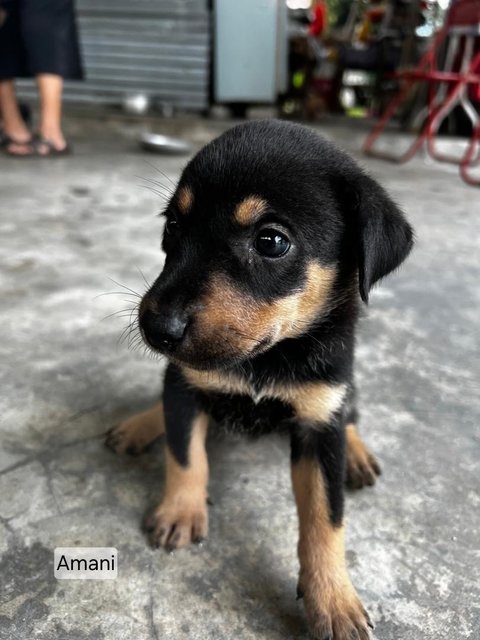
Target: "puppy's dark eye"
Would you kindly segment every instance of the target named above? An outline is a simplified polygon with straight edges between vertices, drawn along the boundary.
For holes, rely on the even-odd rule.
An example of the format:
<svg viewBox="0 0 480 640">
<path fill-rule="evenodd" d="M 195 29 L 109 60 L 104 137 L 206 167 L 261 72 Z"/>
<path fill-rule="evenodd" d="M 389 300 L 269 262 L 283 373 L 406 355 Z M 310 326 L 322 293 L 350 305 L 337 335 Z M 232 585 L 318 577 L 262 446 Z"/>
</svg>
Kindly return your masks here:
<svg viewBox="0 0 480 640">
<path fill-rule="evenodd" d="M 168 235 L 172 235 L 176 233 L 178 230 L 178 225 L 177 220 L 174 219 L 174 218 L 170 218 L 166 220 L 165 227 L 166 232 Z"/>
<path fill-rule="evenodd" d="M 258 234 L 254 242 L 254 246 L 257 252 L 263 256 L 275 258 L 280 257 L 286 254 L 290 248 L 290 242 L 286 235 L 272 228 L 263 228 Z"/>
</svg>

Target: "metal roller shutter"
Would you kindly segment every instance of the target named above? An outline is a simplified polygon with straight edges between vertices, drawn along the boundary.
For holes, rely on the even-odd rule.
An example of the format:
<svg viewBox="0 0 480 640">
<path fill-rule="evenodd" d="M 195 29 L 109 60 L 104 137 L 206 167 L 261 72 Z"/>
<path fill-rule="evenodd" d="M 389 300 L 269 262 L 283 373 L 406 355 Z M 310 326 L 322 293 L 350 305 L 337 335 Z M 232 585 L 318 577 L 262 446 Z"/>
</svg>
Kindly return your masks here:
<svg viewBox="0 0 480 640">
<path fill-rule="evenodd" d="M 146 93 L 156 101 L 179 109 L 199 111 L 207 107 L 209 100 L 211 22 L 206 0 L 77 0 L 77 16 L 86 80 L 82 82 L 66 82 L 64 96 L 66 103 L 120 103 L 127 94 Z M 34 87 L 31 81 L 21 81 L 19 85 L 21 95 L 27 96 L 34 95 Z"/>
</svg>

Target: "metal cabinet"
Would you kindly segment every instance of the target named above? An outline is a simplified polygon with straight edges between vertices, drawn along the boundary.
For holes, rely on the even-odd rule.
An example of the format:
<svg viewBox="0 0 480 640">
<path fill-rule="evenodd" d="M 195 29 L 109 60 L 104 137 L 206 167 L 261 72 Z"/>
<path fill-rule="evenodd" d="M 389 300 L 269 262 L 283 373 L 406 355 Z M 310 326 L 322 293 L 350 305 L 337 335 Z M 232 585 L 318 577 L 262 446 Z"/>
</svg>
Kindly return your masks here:
<svg viewBox="0 0 480 640">
<path fill-rule="evenodd" d="M 285 91 L 287 79 L 287 9 L 285 0 L 216 0 L 214 7 L 214 100 L 221 103 L 237 102 L 250 103 L 274 103 L 279 93 Z"/>
</svg>

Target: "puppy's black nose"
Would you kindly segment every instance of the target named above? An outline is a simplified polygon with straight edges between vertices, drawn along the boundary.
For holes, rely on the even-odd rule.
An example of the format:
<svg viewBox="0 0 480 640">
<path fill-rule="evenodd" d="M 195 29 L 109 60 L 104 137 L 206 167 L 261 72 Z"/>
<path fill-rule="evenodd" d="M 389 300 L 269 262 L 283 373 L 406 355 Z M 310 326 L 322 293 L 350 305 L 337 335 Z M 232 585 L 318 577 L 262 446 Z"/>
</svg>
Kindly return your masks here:
<svg viewBox="0 0 480 640">
<path fill-rule="evenodd" d="M 156 313 L 146 309 L 140 320 L 140 325 L 149 344 L 154 347 L 164 351 L 173 351 L 181 342 L 184 336 L 188 322 L 188 318 L 184 316 L 174 313 Z"/>
</svg>

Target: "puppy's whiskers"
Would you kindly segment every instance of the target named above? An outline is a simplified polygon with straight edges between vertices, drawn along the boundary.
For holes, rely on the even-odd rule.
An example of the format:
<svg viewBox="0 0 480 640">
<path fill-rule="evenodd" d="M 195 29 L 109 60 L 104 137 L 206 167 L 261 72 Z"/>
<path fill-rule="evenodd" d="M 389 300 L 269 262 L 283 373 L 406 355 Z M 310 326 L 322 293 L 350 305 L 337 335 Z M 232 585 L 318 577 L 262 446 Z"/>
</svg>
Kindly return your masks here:
<svg viewBox="0 0 480 640">
<path fill-rule="evenodd" d="M 172 188 L 159 181 L 143 176 L 135 175 L 136 178 L 143 180 L 151 184 L 152 184 L 161 189 L 166 193 L 172 196 L 174 192 Z"/>
<path fill-rule="evenodd" d="M 120 318 L 131 318 L 133 312 L 134 313 L 137 309 L 137 307 L 131 307 L 133 308 L 128 308 L 119 310 L 107 315 L 102 318 L 102 321 L 115 317 Z"/>
<path fill-rule="evenodd" d="M 143 272 L 140 268 L 141 267 L 136 266 L 136 268 L 143 280 L 145 284 L 147 289 L 146 288 L 147 292 L 151 287 L 151 285 L 147 280 Z"/>
<path fill-rule="evenodd" d="M 151 162 L 145 159 L 145 163 L 149 165 L 152 168 L 159 173 L 169 181 L 174 189 L 176 189 L 177 185 L 178 184 L 174 181 L 165 173 L 157 167 Z"/>
<path fill-rule="evenodd" d="M 160 197 L 160 198 L 165 204 L 170 198 L 170 196 L 159 190 L 147 185 L 138 184 L 137 186 L 148 190 Z"/>
<path fill-rule="evenodd" d="M 263 343 L 265 339 L 258 339 L 251 336 L 239 330 L 235 327 L 229 327 L 231 331 L 239 336 L 248 340 L 254 342 L 259 345 Z"/>
<path fill-rule="evenodd" d="M 142 295 L 139 293 L 115 280 L 112 278 L 108 277 L 108 279 L 116 285 L 129 292 L 129 294 L 141 299 Z M 119 293 L 117 292 L 106 292 L 108 293 L 100 294 L 101 295 L 109 295 Z"/>
</svg>

